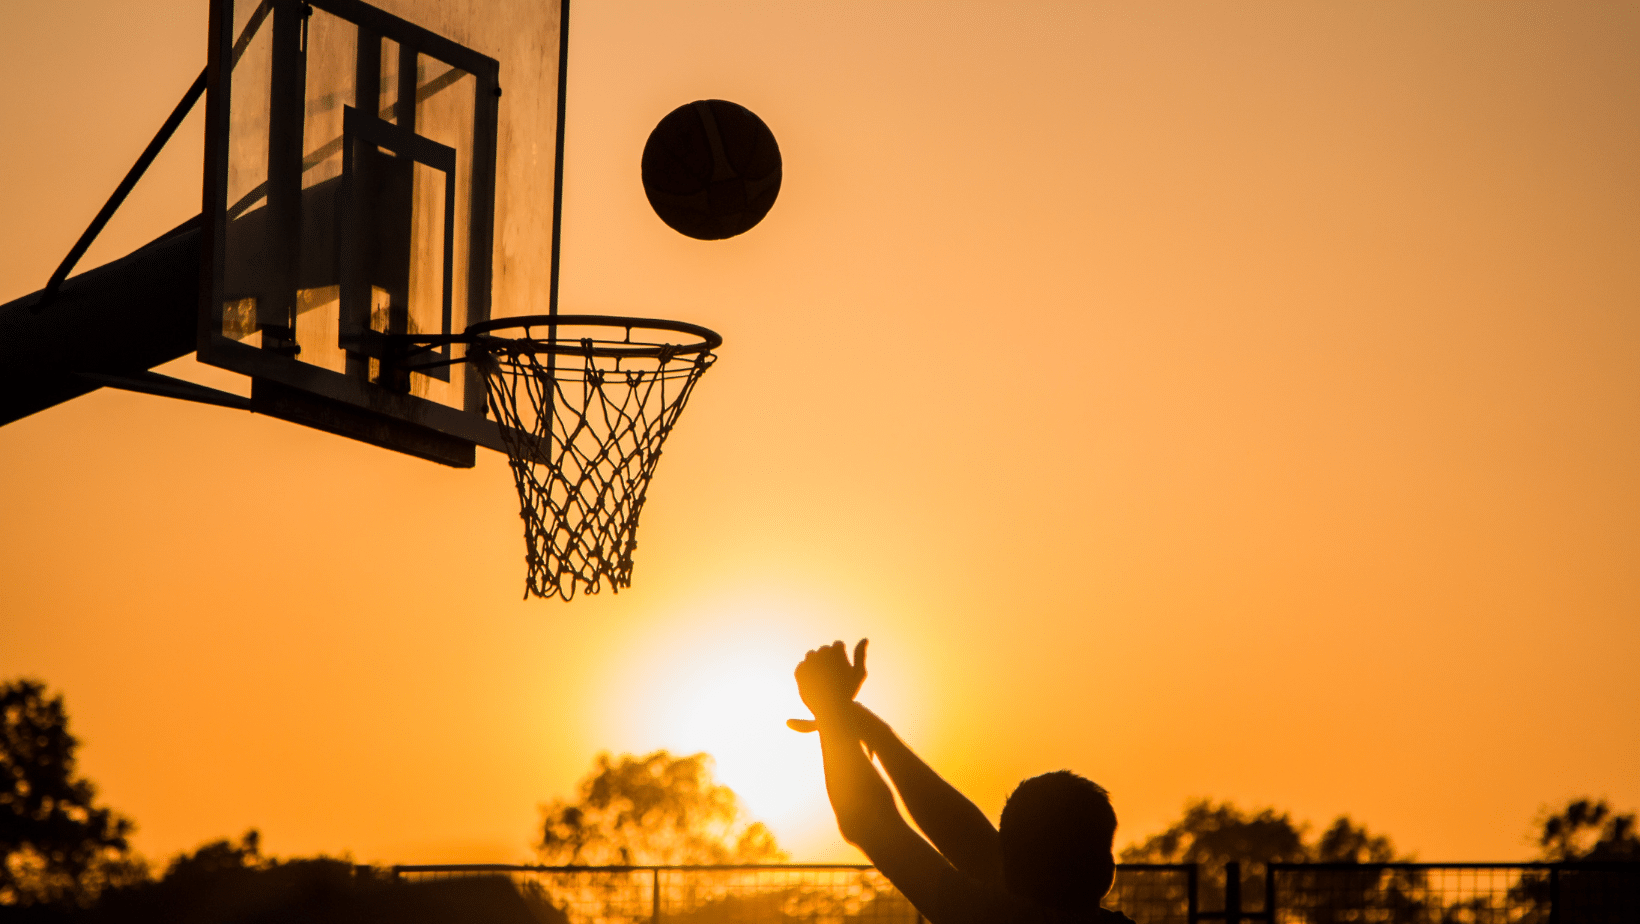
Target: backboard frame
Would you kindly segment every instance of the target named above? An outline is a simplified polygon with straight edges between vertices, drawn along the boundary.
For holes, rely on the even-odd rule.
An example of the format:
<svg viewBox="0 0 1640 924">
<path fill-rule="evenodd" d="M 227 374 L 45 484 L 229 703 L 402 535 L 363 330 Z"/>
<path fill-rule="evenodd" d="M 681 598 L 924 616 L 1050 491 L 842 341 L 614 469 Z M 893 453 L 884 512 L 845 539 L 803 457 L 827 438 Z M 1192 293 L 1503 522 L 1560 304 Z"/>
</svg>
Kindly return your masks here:
<svg viewBox="0 0 1640 924">
<path fill-rule="evenodd" d="M 198 348 L 198 359 L 251 377 L 253 410 L 450 465 L 472 466 L 474 445 L 505 451 L 498 427 L 488 418 L 482 373 L 467 362 L 442 372 L 460 398 L 447 404 L 409 393 L 409 372 L 395 374 L 391 338 L 371 328 L 370 282 L 357 279 L 355 252 L 370 229 L 361 227 L 359 167 L 380 151 L 444 173 L 443 333 L 451 335 L 451 286 L 463 287 L 466 326 L 490 319 L 493 263 L 499 83 L 498 61 L 360 0 L 260 0 L 240 36 L 234 34 L 235 0 L 212 0 L 207 74 L 206 143 Z M 379 55 L 385 40 L 400 56 L 392 116 L 348 105 L 342 137 L 344 172 L 337 187 L 324 192 L 331 204 L 315 204 L 317 187 L 303 188 L 307 21 L 315 9 L 359 28 L 358 59 L 355 102 L 378 97 Z M 473 76 L 471 159 L 465 278 L 451 278 L 453 151 L 415 134 L 416 102 L 431 83 L 418 86 L 417 55 Z M 266 179 L 259 208 L 228 202 L 231 110 L 235 65 L 259 30 L 271 30 Z M 334 231 L 335 266 L 327 267 L 341 293 L 339 346 L 347 354 L 346 372 L 298 360 L 295 340 L 298 245 L 327 222 Z M 227 261 L 230 225 L 260 211 L 267 269 L 272 289 L 290 296 L 284 306 L 256 298 L 251 309 L 261 345 L 243 341 L 224 332 L 224 310 L 229 299 Z M 257 0 L 236 0 L 241 8 Z"/>
</svg>

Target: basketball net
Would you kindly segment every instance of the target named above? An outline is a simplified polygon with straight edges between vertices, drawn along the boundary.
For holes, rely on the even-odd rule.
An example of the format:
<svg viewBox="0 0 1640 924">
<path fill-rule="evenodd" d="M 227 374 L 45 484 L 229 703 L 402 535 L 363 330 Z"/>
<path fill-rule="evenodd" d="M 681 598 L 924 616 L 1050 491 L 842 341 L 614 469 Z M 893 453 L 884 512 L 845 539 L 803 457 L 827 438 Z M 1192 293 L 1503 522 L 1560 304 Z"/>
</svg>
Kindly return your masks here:
<svg viewBox="0 0 1640 924">
<path fill-rule="evenodd" d="M 526 596 L 572 598 L 577 590 L 597 594 L 607 580 L 612 592 L 630 586 L 637 527 L 647 488 L 661 454 L 662 447 L 698 379 L 716 358 L 709 350 L 680 356 L 664 346 L 650 355 L 609 355 L 584 339 L 578 352 L 567 343 L 551 351 L 538 350 L 538 341 L 497 339 L 477 358 L 485 372 L 489 404 L 501 429 L 517 488 L 525 529 L 527 574 Z"/>
</svg>

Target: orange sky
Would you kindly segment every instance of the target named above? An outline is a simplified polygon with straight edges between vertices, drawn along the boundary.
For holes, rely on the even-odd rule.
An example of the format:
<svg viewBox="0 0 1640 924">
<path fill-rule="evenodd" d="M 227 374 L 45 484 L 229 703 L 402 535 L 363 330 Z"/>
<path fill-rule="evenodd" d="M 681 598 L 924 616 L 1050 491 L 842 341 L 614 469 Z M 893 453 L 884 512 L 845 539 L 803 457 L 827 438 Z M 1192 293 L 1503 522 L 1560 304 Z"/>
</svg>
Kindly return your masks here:
<svg viewBox="0 0 1640 924">
<path fill-rule="evenodd" d="M 864 695 L 992 815 L 1021 776 L 1070 766 L 1113 790 L 1126 841 L 1159 829 L 1194 795 L 1276 805 L 1319 823 L 1346 811 L 1428 860 L 1518 858 L 1538 806 L 1584 792 L 1640 807 L 1640 270 L 1640 13 L 1627 4 L 741 3 L 575 0 L 562 296 L 567 310 L 681 318 L 718 329 L 727 343 L 673 436 L 645 510 L 634 588 L 619 595 L 521 603 L 522 547 L 510 474 L 498 455 L 460 472 L 240 412 L 104 391 L 0 429 L 0 677 L 36 675 L 67 695 L 85 770 L 141 828 L 136 844 L 154 858 L 257 825 L 273 853 L 343 852 L 376 862 L 526 860 L 538 803 L 569 793 L 597 750 L 711 749 L 721 774 L 803 859 L 849 859 L 829 824 L 814 741 L 785 731 L 791 665 L 813 643 L 870 635 L 873 671 Z M 37 290 L 204 63 L 203 0 L 9 5 L 0 14 L 0 301 Z M 707 96 L 746 104 L 778 134 L 786 184 L 766 222 L 744 238 L 709 244 L 678 237 L 649 212 L 636 173 L 646 132 L 673 106 Z M 81 266 L 108 261 L 199 210 L 200 146 L 196 114 Z M 187 360 L 167 371 L 227 385 Z"/>
</svg>

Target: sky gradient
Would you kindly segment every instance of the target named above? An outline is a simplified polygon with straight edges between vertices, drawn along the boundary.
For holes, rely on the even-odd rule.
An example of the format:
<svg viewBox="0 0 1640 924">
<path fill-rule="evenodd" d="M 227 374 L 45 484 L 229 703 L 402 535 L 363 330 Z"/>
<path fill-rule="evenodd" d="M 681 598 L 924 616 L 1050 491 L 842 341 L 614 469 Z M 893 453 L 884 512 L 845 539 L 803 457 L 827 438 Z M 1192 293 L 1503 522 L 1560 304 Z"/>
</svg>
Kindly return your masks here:
<svg viewBox="0 0 1640 924">
<path fill-rule="evenodd" d="M 565 311 L 679 318 L 719 330 L 726 343 L 671 439 L 647 501 L 632 590 L 562 602 L 522 601 L 522 534 L 505 459 L 482 451 L 476 470 L 456 471 L 251 414 L 105 390 L 0 429 L 0 677 L 36 676 L 66 695 L 86 771 L 154 858 L 256 825 L 274 854 L 348 851 L 362 862 L 527 860 L 539 803 L 569 794 L 597 751 L 703 750 L 800 859 L 851 859 L 825 808 L 817 744 L 781 725 L 799 711 L 789 672 L 806 648 L 835 639 L 873 639 L 865 700 L 994 818 L 1019 778 L 1068 766 L 1111 788 L 1125 844 L 1160 829 L 1195 795 L 1287 809 L 1319 825 L 1345 812 L 1426 860 L 1514 860 L 1538 807 L 1585 793 L 1640 807 L 1640 56 L 1640 14 L 1631 4 L 757 3 L 576 0 L 572 14 L 562 292 Z M 13 4 L 0 14 L 0 301 L 38 289 L 205 62 L 204 2 Z M 726 243 L 689 241 L 650 212 L 637 177 L 647 131 L 673 107 L 701 97 L 738 101 L 770 124 L 786 159 L 782 195 L 762 226 Z M 113 259 L 199 211 L 201 118 L 193 115 L 80 267 Z M 184 360 L 164 370 L 230 388 L 232 377 Z"/>
</svg>

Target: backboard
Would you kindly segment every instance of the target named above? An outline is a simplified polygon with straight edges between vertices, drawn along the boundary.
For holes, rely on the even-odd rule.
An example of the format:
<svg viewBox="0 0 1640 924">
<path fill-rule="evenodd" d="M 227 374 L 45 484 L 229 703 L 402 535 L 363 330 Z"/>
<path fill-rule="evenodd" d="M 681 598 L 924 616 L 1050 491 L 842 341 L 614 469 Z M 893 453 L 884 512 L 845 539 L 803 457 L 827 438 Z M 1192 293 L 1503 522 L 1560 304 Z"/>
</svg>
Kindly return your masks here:
<svg viewBox="0 0 1640 924">
<path fill-rule="evenodd" d="M 205 230 L 198 351 L 199 359 L 252 377 L 252 409 L 444 463 L 470 467 L 475 444 L 502 450 L 498 428 L 486 415 L 484 384 L 456 341 L 415 357 L 413 372 L 393 335 L 451 335 L 490 318 L 554 311 L 557 208 L 560 170 L 562 7 L 558 0 L 213 0 L 208 74 Z"/>
</svg>

